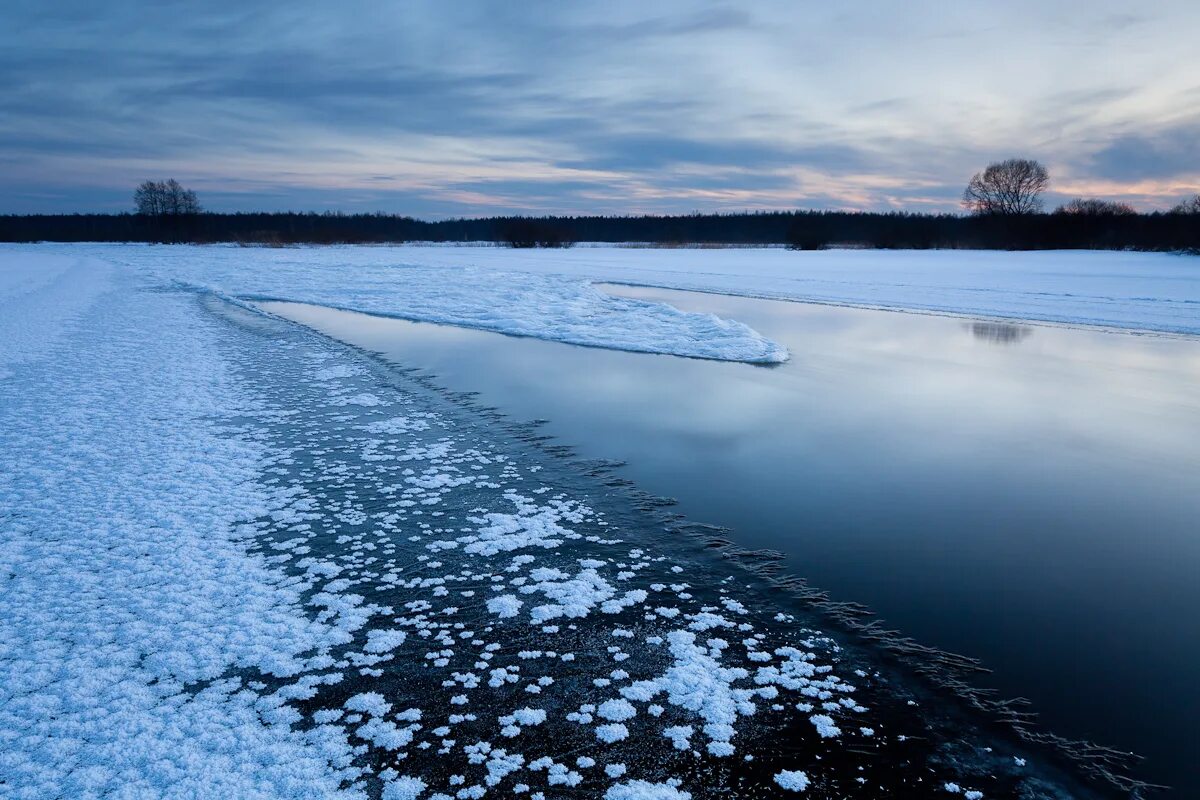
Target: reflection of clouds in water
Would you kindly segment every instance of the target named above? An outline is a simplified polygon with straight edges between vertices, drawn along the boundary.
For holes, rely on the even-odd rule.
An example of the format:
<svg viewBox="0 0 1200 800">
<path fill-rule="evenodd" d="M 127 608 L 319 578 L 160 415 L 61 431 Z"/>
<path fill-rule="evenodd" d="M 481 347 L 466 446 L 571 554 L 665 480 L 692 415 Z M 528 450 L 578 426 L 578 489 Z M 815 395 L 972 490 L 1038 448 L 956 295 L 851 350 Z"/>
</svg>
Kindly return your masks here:
<svg viewBox="0 0 1200 800">
<path fill-rule="evenodd" d="M 580 423 L 613 448 L 630 447 L 621 457 L 651 460 L 669 472 L 696 458 L 712 459 L 711 449 L 736 452 L 736 470 L 751 470 L 745 484 L 764 479 L 781 455 L 839 447 L 845 464 L 854 452 L 873 460 L 885 453 L 903 462 L 932 455 L 955 459 L 991 446 L 1010 454 L 1044 450 L 1053 440 L 1060 461 L 1079 457 L 1078 442 L 1091 442 L 1086 457 L 1094 460 L 1096 447 L 1118 458 L 1192 465 L 1200 463 L 1192 432 L 1196 431 L 1200 349 L 1194 339 L 1140 336 L 1098 330 L 902 313 L 649 288 L 604 286 L 606 290 L 740 321 L 790 349 L 794 360 L 773 368 L 633 353 L 501 335 L 481 330 L 407 321 L 312 307 L 264 304 L 270 310 L 308 320 L 327 333 L 412 366 L 423 366 L 455 390 L 480 391 L 519 418 L 544 417 L 567 425 L 577 443 Z M 1024 347 L 980 346 L 976 337 L 1003 344 L 1029 339 Z"/>
<path fill-rule="evenodd" d="M 976 321 L 968 326 L 975 338 L 997 344 L 1013 344 L 1019 342 L 1029 336 L 1032 332 L 1031 327 L 1009 323 Z"/>
</svg>

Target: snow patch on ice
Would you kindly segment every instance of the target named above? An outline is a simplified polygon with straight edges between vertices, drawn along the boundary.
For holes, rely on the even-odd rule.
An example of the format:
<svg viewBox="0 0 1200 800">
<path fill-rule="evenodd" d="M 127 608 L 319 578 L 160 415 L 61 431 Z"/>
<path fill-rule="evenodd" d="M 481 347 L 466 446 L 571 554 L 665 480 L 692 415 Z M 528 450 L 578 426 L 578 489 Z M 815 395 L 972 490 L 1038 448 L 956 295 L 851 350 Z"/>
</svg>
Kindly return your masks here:
<svg viewBox="0 0 1200 800">
<path fill-rule="evenodd" d="M 809 785 L 809 779 L 807 775 L 804 771 L 798 771 L 782 770 L 773 777 L 776 784 L 785 789 L 796 792 L 800 792 L 806 790 Z"/>
<path fill-rule="evenodd" d="M 635 780 L 611 786 L 604 795 L 604 800 L 690 800 L 691 794 L 667 783 L 652 783 L 640 780 Z"/>
</svg>

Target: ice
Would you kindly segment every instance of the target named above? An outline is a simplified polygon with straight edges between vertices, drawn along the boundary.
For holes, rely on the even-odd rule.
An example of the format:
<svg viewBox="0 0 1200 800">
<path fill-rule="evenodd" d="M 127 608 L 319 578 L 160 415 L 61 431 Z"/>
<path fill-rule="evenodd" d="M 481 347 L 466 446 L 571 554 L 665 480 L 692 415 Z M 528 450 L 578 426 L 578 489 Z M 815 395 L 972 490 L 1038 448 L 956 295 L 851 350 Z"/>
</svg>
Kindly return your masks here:
<svg viewBox="0 0 1200 800">
<path fill-rule="evenodd" d="M 624 724 L 615 723 L 597 726 L 595 730 L 597 738 L 606 743 L 611 744 L 628 738 L 629 734 L 628 728 Z"/>
<path fill-rule="evenodd" d="M 673 726 L 663 730 L 663 735 L 671 740 L 674 747 L 679 750 L 687 750 L 691 748 L 690 738 L 694 731 L 693 726 Z"/>
<path fill-rule="evenodd" d="M 539 725 L 546 720 L 546 711 L 539 709 L 523 708 L 513 712 L 513 716 L 517 721 L 523 725 Z"/>
<path fill-rule="evenodd" d="M 421 271 L 388 266 L 398 250 L 247 251 L 234 248 L 0 247 L 0 326 L 15 336 L 0 340 L 0 587 L 0 775 L 13 796 L 437 798 L 556 796 L 564 785 L 582 796 L 669 800 L 691 796 L 670 768 L 686 757 L 689 790 L 745 767 L 760 745 L 782 735 L 823 753 L 822 786 L 890 753 L 887 732 L 903 725 L 919 741 L 937 740 L 918 708 L 876 719 L 875 703 L 888 698 L 829 636 L 803 626 L 763 591 L 726 596 L 727 562 L 637 512 L 627 495 L 585 476 L 426 385 L 329 340 L 193 286 L 209 282 L 226 290 L 288 272 L 300 289 L 365 297 L 359 266 L 387 304 L 397 273 L 419 282 Z M 743 779 L 748 791 L 767 792 L 780 765 L 756 766 Z M 940 781 L 963 780 L 957 770 L 916 759 L 912 769 Z M 574 278 L 549 281 L 567 295 L 579 289 Z M 672 337 L 697 322 L 674 316 Z M 628 306 L 628 314 L 661 314 L 661 308 Z M 587 319 L 595 297 L 570 312 Z"/>
<path fill-rule="evenodd" d="M 680 790 L 669 784 L 660 783 L 656 784 L 638 780 L 637 780 L 611 786 L 604 796 L 604 800 L 690 800 L 691 794 Z"/>
<path fill-rule="evenodd" d="M 375 654 L 389 652 L 403 644 L 407 636 L 406 632 L 395 630 L 376 630 L 368 632 L 368 640 L 363 652 Z"/>
<path fill-rule="evenodd" d="M 624 700 L 617 699 L 606 701 L 600 704 L 597 709 L 597 715 L 607 720 L 615 722 L 622 722 L 633 718 L 636 714 L 636 709 L 632 704 Z"/>
<path fill-rule="evenodd" d="M 487 605 L 488 610 L 501 618 L 511 618 L 517 616 L 523 603 L 514 595 L 509 594 L 495 597 L 488 600 Z"/>
<path fill-rule="evenodd" d="M 897 251 L 837 250 L 798 253 L 779 249 L 645 249 L 614 247 L 582 247 L 567 251 L 523 251 L 482 247 L 313 247 L 280 251 L 224 247 L 178 247 L 164 260 L 158 247 L 110 245 L 6 245 L 2 251 L 12 263 L 28 252 L 61 260 L 59 265 L 11 270 L 0 292 L 61 291 L 47 273 L 67 269 L 79 280 L 50 307 L 63 316 L 106 283 L 110 267 L 150 269 L 165 282 L 181 281 L 242 297 L 287 300 L 602 347 L 727 360 L 775 363 L 787 359 L 786 350 L 736 321 L 680 311 L 669 305 L 612 297 L 590 284 L 601 281 L 823 303 L 1200 334 L 1199 295 L 1192 259 L 1168 254 L 1101 251 Z M 18 352 L 43 339 L 31 331 L 46 328 L 41 319 L 0 321 L 0 333 L 25 330 Z"/>
<path fill-rule="evenodd" d="M 420 779 L 408 776 L 404 776 L 387 783 L 383 789 L 382 800 L 417 800 L 426 789 L 426 783 Z"/>
<path fill-rule="evenodd" d="M 57 253 L 33 252 L 23 255 L 20 250 L 10 254 L 0 244 L 0 308 L 4 309 L 0 317 L 0 382 L 10 375 L 8 366 L 33 360 L 49 351 L 59 339 L 66 324 L 90 306 L 111 285 L 113 268 L 109 262 L 70 249 Z"/>
<path fill-rule="evenodd" d="M 423 264 L 424 250 L 381 248 L 333 248 L 297 250 L 282 259 L 267 251 L 252 251 L 250 255 L 263 269 L 246 272 L 247 251 L 216 247 L 199 249 L 182 248 L 169 277 L 243 298 L 289 300 L 423 321 L 450 324 L 597 347 L 759 363 L 785 362 L 787 350 L 737 321 L 706 314 L 684 312 L 666 304 L 614 297 L 595 288 L 590 281 L 573 276 L 523 270 L 520 259 L 508 261 L 511 271 L 498 262 L 481 269 L 463 265 Z M 130 248 L 121 255 L 141 256 L 146 251 Z"/>
<path fill-rule="evenodd" d="M 806 790 L 809 784 L 809 779 L 807 775 L 804 771 L 795 771 L 785 770 L 778 773 L 774 776 L 774 781 L 782 788 L 795 792 L 800 792 Z"/>
<path fill-rule="evenodd" d="M 296 712 L 281 699 L 262 698 L 229 672 L 235 669 L 278 681 L 315 668 L 318 654 L 352 639 L 351 630 L 338 619 L 319 623 L 304 614 L 299 589 L 246 548 L 243 522 L 288 504 L 256 479 L 269 454 L 261 444 L 217 427 L 213 415 L 254 411 L 253 399 L 235 383 L 218 350 L 218 328 L 189 297 L 145 292 L 102 264 L 61 264 L 55 258 L 40 273 L 22 259 L 17 268 L 48 279 L 17 292 L 7 279 L 0 322 L 30 321 L 37 343 L 14 359 L 11 346 L 25 347 L 21 337 L 0 340 L 8 374 L 0 407 L 0 551 L 4 588 L 0 595 L 0 728 L 4 729 L 0 771 L 14 796 L 168 795 L 270 797 L 306 790 L 332 797 L 360 796 L 358 790 L 338 788 L 358 775 L 343 728 L 316 727 L 302 733 L 289 725 Z M 12 268 L 8 253 L 0 261 L 0 274 Z"/>
<path fill-rule="evenodd" d="M 827 715 L 822 714 L 810 716 L 810 721 L 816 728 L 820 736 L 824 738 L 836 737 L 840 735 L 841 731 L 835 724 L 833 719 Z"/>
<path fill-rule="evenodd" d="M 374 265 L 389 257 L 396 263 L 480 271 L 497 270 L 526 274 L 843 305 L 1194 334 L 1200 333 L 1200 282 L 1195 281 L 1196 259 L 1167 253 L 1069 250 L 1024 252 L 944 250 L 907 251 L 840 249 L 799 253 L 775 248 L 693 249 L 647 249 L 605 246 L 578 247 L 568 251 L 515 251 L 497 248 L 404 246 L 395 248 L 390 256 L 362 255 Z"/>
</svg>

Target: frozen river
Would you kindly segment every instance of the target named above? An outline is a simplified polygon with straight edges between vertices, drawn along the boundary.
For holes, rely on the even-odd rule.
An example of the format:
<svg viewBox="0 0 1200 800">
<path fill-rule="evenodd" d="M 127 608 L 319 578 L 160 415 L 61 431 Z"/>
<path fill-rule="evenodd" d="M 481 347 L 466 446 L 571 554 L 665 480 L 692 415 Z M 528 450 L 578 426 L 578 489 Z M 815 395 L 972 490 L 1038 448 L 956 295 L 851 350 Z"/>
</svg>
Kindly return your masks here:
<svg viewBox="0 0 1200 800">
<path fill-rule="evenodd" d="M 1006 696 L 1029 696 L 1050 730 L 1146 754 L 1145 778 L 1200 792 L 1192 767 L 1200 753 L 1192 722 L 1200 710 L 1200 691 L 1192 679 L 1200 656 L 1200 537 L 1200 340 L 887 312 L 644 288 L 605 286 L 604 291 L 738 320 L 791 351 L 788 363 L 766 367 L 599 349 L 295 304 L 265 303 L 264 307 L 407 366 L 425 369 L 451 390 L 481 392 L 481 401 L 519 419 L 546 418 L 546 431 L 586 456 L 626 460 L 623 474 L 647 491 L 676 498 L 688 518 L 729 526 L 738 544 L 785 552 L 788 568 L 839 599 L 862 602 L 917 641 L 980 658 L 995 672 L 982 681 Z"/>
<path fill-rule="evenodd" d="M 984 658 L 1001 696 L 1030 695 L 1054 731 L 1142 751 L 1152 759 L 1140 776 L 1193 793 L 1196 637 L 1197 339 L 1166 335 L 1194 330 L 1194 260 L 1151 254 L 790 254 L 783 251 L 674 252 L 615 248 L 528 254 L 479 247 L 279 248 L 34 245 L 0 248 L 0 617 L 0 783 L 22 796 L 371 797 L 593 796 L 606 798 L 772 797 L 807 786 L 810 796 L 1126 797 L 1122 753 L 1044 741 L 960 681 L 973 665 L 873 629 L 858 637 L 838 626 L 863 601 L 917 642 Z M 778 550 L 787 571 L 833 593 L 831 604 L 771 567 L 775 558 L 742 547 Z M 1013 322 L 1020 318 L 1164 331 L 1141 335 Z M 335 337 L 254 310 L 272 301 L 310 304 L 272 307 Z M 943 317 L 842 308 L 894 305 Z M 681 291 L 772 293 L 771 301 Z M 644 492 L 679 497 L 679 515 Z M 628 461 L 620 475 L 594 458 Z"/>
</svg>

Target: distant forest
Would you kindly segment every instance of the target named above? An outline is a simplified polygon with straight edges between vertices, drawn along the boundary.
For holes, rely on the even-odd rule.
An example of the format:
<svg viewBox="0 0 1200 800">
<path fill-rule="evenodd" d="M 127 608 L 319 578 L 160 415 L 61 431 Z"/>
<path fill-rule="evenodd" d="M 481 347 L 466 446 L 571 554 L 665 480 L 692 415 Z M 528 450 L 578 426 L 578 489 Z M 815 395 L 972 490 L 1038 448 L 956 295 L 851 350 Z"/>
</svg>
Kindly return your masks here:
<svg viewBox="0 0 1200 800">
<path fill-rule="evenodd" d="M 300 213 L 242 213 L 19 215 L 0 216 L 0 242 L 55 242 L 239 243 L 257 245 L 430 242 L 494 242 L 516 247 L 565 247 L 577 242 L 637 242 L 667 246 L 706 245 L 781 245 L 808 250 L 836 246 L 903 249 L 926 248 L 999 249 L 1126 249 L 1200 252 L 1200 213 L 1049 213 L 972 215 L 808 211 L 662 216 L 587 216 L 503 217 L 430 221 L 384 214 Z"/>
</svg>

